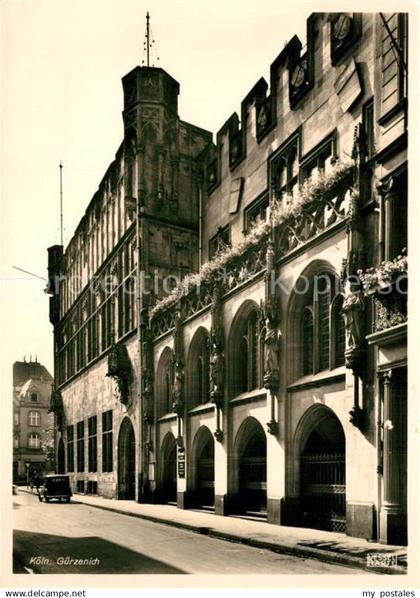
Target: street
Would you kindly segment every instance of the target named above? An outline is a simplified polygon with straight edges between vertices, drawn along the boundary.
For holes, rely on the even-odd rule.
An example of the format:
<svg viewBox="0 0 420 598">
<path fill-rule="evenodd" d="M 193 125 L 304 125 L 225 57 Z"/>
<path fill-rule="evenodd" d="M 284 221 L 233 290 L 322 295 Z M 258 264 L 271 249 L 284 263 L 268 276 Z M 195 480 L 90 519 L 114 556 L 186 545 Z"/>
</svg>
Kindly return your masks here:
<svg viewBox="0 0 420 598">
<path fill-rule="evenodd" d="M 77 502 L 77 498 L 68 504 L 53 502 L 49 503 L 39 502 L 37 496 L 21 492 L 13 498 L 14 520 L 14 572 L 61 574 L 67 573 L 100 574 L 108 573 L 129 574 L 323 574 L 359 574 L 364 572 L 338 565 L 323 563 L 315 560 L 283 555 L 272 552 L 200 535 L 196 533 L 94 508 Z"/>
</svg>

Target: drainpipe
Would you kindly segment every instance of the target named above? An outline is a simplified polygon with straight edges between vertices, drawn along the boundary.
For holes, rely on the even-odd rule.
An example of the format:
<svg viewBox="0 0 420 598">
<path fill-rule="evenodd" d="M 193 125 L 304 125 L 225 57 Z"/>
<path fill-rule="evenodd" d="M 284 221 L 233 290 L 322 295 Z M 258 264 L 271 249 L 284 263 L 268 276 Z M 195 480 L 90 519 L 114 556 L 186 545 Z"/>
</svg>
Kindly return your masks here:
<svg viewBox="0 0 420 598">
<path fill-rule="evenodd" d="M 382 373 L 378 371 L 378 391 L 376 409 L 376 434 L 377 456 L 377 501 L 376 524 L 376 540 L 379 540 L 380 524 L 381 496 L 381 489 L 383 468 L 382 461 L 382 432 L 381 434 L 382 426 Z"/>
</svg>

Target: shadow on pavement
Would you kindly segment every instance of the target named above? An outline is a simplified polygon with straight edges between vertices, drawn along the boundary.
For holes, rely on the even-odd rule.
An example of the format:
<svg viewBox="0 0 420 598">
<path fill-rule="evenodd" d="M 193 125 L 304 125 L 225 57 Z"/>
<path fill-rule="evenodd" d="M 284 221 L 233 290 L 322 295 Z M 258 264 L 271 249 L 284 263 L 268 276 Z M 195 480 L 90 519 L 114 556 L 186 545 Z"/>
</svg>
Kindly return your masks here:
<svg viewBox="0 0 420 598">
<path fill-rule="evenodd" d="M 120 574 L 186 574 L 187 572 L 161 561 L 123 547 L 98 537 L 69 538 L 56 535 L 37 533 L 16 530 L 13 535 L 14 543 L 14 562 L 31 569 L 34 573 L 47 574 L 107 574 L 111 573 Z M 87 559 L 87 563 L 65 563 L 70 559 Z M 22 572 L 14 567 L 14 573 Z M 59 558 L 64 560 L 63 564 L 59 564 Z"/>
</svg>

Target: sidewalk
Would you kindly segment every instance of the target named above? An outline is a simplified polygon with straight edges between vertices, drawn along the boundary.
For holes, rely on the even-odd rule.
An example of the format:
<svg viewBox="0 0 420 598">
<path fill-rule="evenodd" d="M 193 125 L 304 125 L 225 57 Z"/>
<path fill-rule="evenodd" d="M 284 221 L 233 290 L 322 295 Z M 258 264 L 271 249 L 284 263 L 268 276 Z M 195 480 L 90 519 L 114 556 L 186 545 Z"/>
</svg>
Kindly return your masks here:
<svg viewBox="0 0 420 598">
<path fill-rule="evenodd" d="M 186 529 L 191 531 L 280 553 L 294 555 L 364 569 L 369 572 L 388 574 L 405 574 L 407 570 L 407 547 L 382 545 L 362 539 L 349 537 L 344 534 L 303 528 L 279 526 L 238 517 L 224 517 L 195 510 L 181 510 L 174 506 L 168 505 L 139 504 L 133 501 L 109 499 L 75 494 L 72 501 L 98 508 L 159 523 Z M 399 564 L 386 566 L 387 557 L 393 557 Z M 376 555 L 376 563 L 368 562 L 367 555 Z"/>
</svg>

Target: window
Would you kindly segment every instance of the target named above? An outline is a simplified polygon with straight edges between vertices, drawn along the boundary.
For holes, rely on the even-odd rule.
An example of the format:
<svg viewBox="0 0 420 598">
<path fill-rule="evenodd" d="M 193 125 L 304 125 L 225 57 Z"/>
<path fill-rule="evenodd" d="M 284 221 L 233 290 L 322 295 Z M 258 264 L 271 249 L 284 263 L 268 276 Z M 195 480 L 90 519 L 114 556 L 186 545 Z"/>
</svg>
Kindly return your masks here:
<svg viewBox="0 0 420 598">
<path fill-rule="evenodd" d="M 33 403 L 37 403 L 38 401 L 38 394 L 36 392 L 32 392 L 34 393 L 31 393 L 30 397 L 30 401 Z"/>
<path fill-rule="evenodd" d="M 16 412 L 14 414 L 14 423 L 15 425 L 19 425 L 19 414 L 20 413 Z"/>
<path fill-rule="evenodd" d="M 101 307 L 101 337 L 102 343 L 101 347 L 102 351 L 106 350 L 111 344 L 111 336 L 113 324 L 112 317 L 112 298 L 108 297 Z"/>
<path fill-rule="evenodd" d="M 14 438 L 14 447 L 15 449 L 19 448 L 19 438 L 20 437 L 16 436 Z"/>
<path fill-rule="evenodd" d="M 74 472 L 74 426 L 72 425 L 67 427 L 67 472 Z"/>
<path fill-rule="evenodd" d="M 329 368 L 329 340 L 330 336 L 329 321 L 329 312 L 331 301 L 331 281 L 329 277 L 323 276 L 317 276 L 315 280 L 316 284 L 316 287 L 314 291 L 314 300 L 315 304 L 318 308 L 317 312 L 318 322 L 318 335 L 319 357 L 319 370 L 325 370 Z"/>
<path fill-rule="evenodd" d="M 88 418 L 88 472 L 97 472 L 97 416 L 92 417 Z"/>
<path fill-rule="evenodd" d="M 257 323 L 257 314 L 254 309 L 244 323 L 239 340 L 239 361 L 237 365 L 240 371 L 239 394 L 252 391 L 257 388 L 258 380 L 258 339 L 259 339 Z"/>
<path fill-rule="evenodd" d="M 28 437 L 28 447 L 32 449 L 39 449 L 41 445 L 40 440 L 40 435 L 37 433 L 30 433 Z"/>
<path fill-rule="evenodd" d="M 406 71 L 404 67 L 407 63 L 407 29 L 408 27 L 407 14 L 399 13 L 390 13 L 383 15 L 386 23 L 381 20 L 382 34 L 382 46 L 381 51 L 382 55 L 381 74 L 381 116 L 388 114 L 407 94 L 407 78 Z"/>
<path fill-rule="evenodd" d="M 336 137 L 335 132 L 331 134 L 319 144 L 304 157 L 301 162 L 301 178 L 302 182 L 306 179 L 310 177 L 316 178 L 320 171 L 327 173 L 327 175 L 336 159 Z"/>
<path fill-rule="evenodd" d="M 301 330 L 301 375 L 307 375 L 344 365 L 345 337 L 344 319 L 341 312 L 343 299 L 338 278 L 329 273 L 320 273 L 315 276 L 306 295 L 298 323 Z"/>
<path fill-rule="evenodd" d="M 312 307 L 306 306 L 303 311 L 302 325 L 303 347 L 303 375 L 307 375 L 313 372 L 313 312 Z"/>
<path fill-rule="evenodd" d="M 368 159 L 372 158 L 375 153 L 375 149 L 374 128 L 375 124 L 374 119 L 374 109 L 373 98 L 363 107 L 363 128 L 365 136 L 367 157 Z"/>
<path fill-rule="evenodd" d="M 341 294 L 337 294 L 332 302 L 330 311 L 331 317 L 330 327 L 331 333 L 331 366 L 332 368 L 344 365 L 345 361 L 345 323 L 342 311 L 344 296 Z"/>
<path fill-rule="evenodd" d="M 174 372 L 173 368 L 174 360 L 174 355 L 172 349 L 166 346 L 160 358 L 157 370 L 156 381 L 157 411 L 157 417 L 161 417 L 172 412 L 172 390 L 174 379 Z"/>
<path fill-rule="evenodd" d="M 297 191 L 298 185 L 299 159 L 299 138 L 296 134 L 293 139 L 287 143 L 286 147 L 282 150 L 273 161 L 271 169 L 271 179 L 274 195 L 276 199 L 280 200 L 285 193 L 289 193 L 293 195 Z"/>
<path fill-rule="evenodd" d="M 172 412 L 172 379 L 173 381 L 172 372 L 172 368 L 169 364 L 165 372 L 164 387 L 164 397 L 163 395 L 164 403 L 163 402 L 164 407 L 163 411 L 165 414 Z"/>
<path fill-rule="evenodd" d="M 91 481 L 91 480 L 87 482 L 87 494 L 90 495 L 97 495 L 98 493 L 97 481 Z"/>
<path fill-rule="evenodd" d="M 112 409 L 108 411 L 103 413 L 102 416 L 102 470 L 104 472 L 109 472 L 113 471 L 113 416 Z"/>
<path fill-rule="evenodd" d="M 383 182 L 382 189 L 382 221 L 383 231 L 380 232 L 383 237 L 383 256 L 385 260 L 392 260 L 402 253 L 403 249 L 407 250 L 407 226 L 408 222 L 407 207 L 407 172 L 405 168 L 401 172 L 396 172 L 390 176 Z"/>
<path fill-rule="evenodd" d="M 84 421 L 82 421 L 77 423 L 77 472 L 84 472 L 85 458 L 84 436 L 85 434 Z"/>
<path fill-rule="evenodd" d="M 217 233 L 209 242 L 209 258 L 211 259 L 220 252 L 226 247 L 230 245 L 230 231 L 229 226 L 223 227 L 225 228 L 220 227 Z"/>
<path fill-rule="evenodd" d="M 209 357 L 207 343 L 207 336 L 201 344 L 200 351 L 197 360 L 197 385 L 196 389 L 197 395 L 195 398 L 195 405 L 206 404 L 209 400 Z"/>
<path fill-rule="evenodd" d="M 40 426 L 41 424 L 41 417 L 40 412 L 36 411 L 30 411 L 28 415 L 28 425 L 31 426 Z"/>
<path fill-rule="evenodd" d="M 267 216 L 269 204 L 269 199 L 266 193 L 262 198 L 258 198 L 246 209 L 245 214 L 245 230 L 248 231 L 252 229 L 252 227 L 260 222 L 263 222 L 267 220 Z"/>
</svg>

